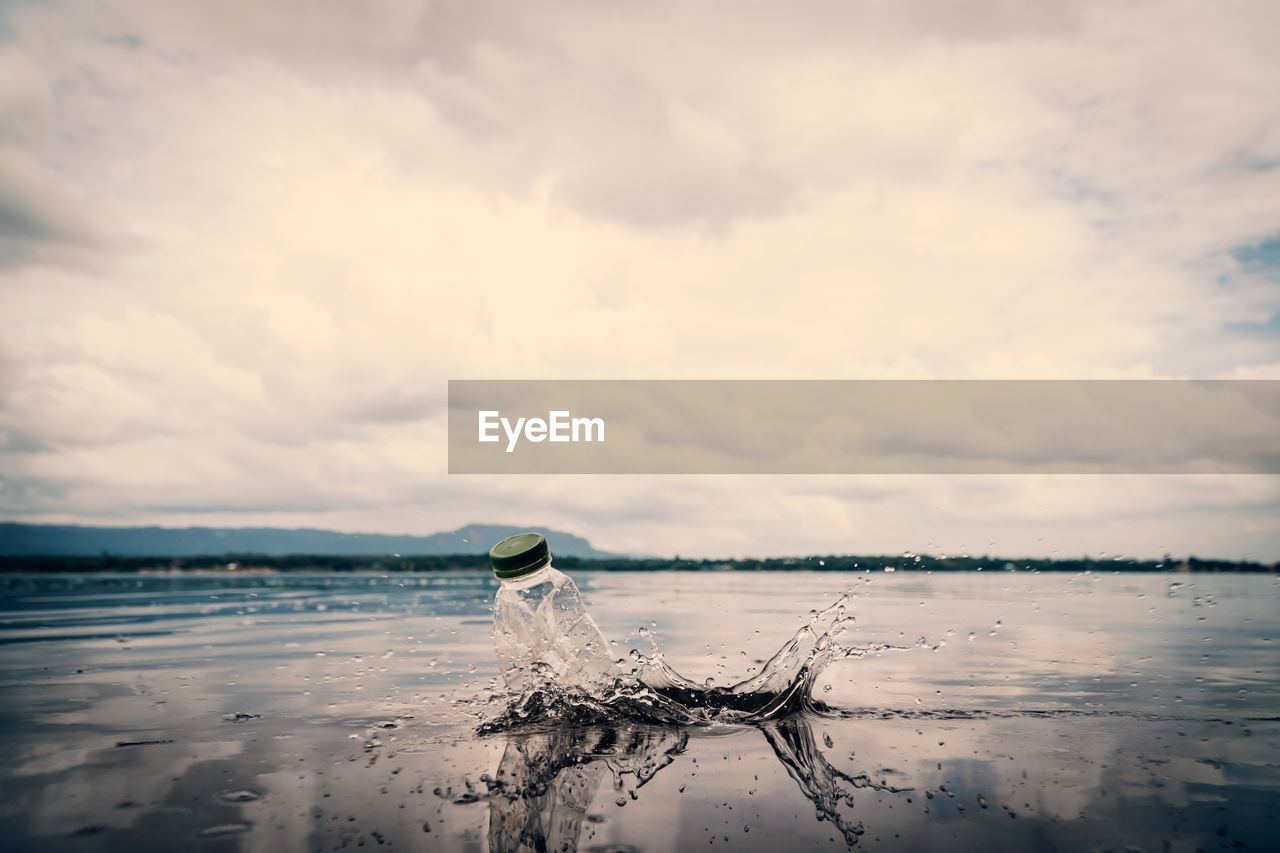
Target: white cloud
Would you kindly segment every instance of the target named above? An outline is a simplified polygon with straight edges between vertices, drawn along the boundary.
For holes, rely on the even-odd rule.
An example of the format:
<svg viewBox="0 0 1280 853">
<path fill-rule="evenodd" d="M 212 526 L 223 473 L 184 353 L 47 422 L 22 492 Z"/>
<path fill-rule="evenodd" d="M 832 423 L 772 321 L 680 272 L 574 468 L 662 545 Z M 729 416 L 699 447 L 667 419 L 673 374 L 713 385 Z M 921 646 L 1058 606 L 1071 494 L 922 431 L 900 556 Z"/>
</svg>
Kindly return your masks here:
<svg viewBox="0 0 1280 853">
<path fill-rule="evenodd" d="M 425 532 L 476 520 L 557 524 L 617 550 L 667 540 L 686 553 L 832 551 L 849 538 L 884 551 L 969 539 L 967 528 L 1032 550 L 1154 552 L 1165 538 L 1201 552 L 1276 549 L 1273 481 L 1154 481 L 1118 491 L 1112 481 L 1008 480 L 976 506 L 972 482 L 739 481 L 449 478 L 444 472 L 443 399 L 447 378 L 627 378 L 1124 377 L 1273 375 L 1280 353 L 1275 338 L 1231 334 L 1227 323 L 1265 322 L 1280 305 L 1274 282 L 1239 268 L 1229 251 L 1280 231 L 1280 101 L 1274 93 L 1278 16 L 1268 4 L 1090 4 L 1035 9 L 999 4 L 814 5 L 806 12 L 670 4 L 635 16 L 574 4 L 529 8 L 397 3 L 305 14 L 296 4 L 115 4 L 34 6 L 9 12 L 12 38 L 0 45 L 6 137 L 0 199 L 24 198 L 93 256 L 72 266 L 23 229 L 0 221 L 13 261 L 0 280 L 0 430 L 5 431 L 3 513 L 31 518 L 313 523 Z M 1107 514 L 1079 519 L 1080 506 L 1107 507 Z M 1028 520 L 1026 505 L 1052 508 Z"/>
</svg>

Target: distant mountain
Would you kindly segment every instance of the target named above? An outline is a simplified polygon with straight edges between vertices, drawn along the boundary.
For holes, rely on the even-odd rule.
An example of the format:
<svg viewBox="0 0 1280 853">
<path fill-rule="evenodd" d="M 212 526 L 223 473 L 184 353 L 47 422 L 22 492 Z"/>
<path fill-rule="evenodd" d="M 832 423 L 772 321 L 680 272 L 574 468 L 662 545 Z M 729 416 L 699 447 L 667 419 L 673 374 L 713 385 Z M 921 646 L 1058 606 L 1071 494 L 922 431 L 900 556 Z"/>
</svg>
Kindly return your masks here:
<svg viewBox="0 0 1280 853">
<path fill-rule="evenodd" d="M 17 556 L 46 555 L 71 556 L 97 556 L 105 552 L 113 555 L 169 557 L 232 554 L 286 555 L 291 554 L 328 555 L 421 555 L 486 553 L 494 543 L 516 533 L 531 530 L 545 534 L 554 555 L 594 558 L 616 558 L 625 556 L 595 549 L 585 538 L 544 528 L 472 524 L 452 531 L 423 536 L 343 533 L 318 529 L 226 528 L 99 527 L 71 525 L 36 525 L 0 521 L 0 555 Z"/>
</svg>

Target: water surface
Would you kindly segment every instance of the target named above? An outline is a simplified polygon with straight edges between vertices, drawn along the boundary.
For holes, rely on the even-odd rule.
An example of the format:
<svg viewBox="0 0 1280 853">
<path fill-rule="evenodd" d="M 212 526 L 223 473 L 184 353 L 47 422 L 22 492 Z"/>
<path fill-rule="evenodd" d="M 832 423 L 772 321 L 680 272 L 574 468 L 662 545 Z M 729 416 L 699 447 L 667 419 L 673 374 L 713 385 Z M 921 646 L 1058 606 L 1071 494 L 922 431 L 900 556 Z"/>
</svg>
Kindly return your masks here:
<svg viewBox="0 0 1280 853">
<path fill-rule="evenodd" d="M 363 848 L 464 850 L 898 849 L 1188 850 L 1273 849 L 1280 832 L 1280 583 L 1270 575 L 796 573 L 575 574 L 588 606 L 621 658 L 656 641 L 669 664 L 687 677 L 726 685 L 751 676 L 817 611 L 849 592 L 847 643 L 881 650 L 828 665 L 811 685 L 815 709 L 746 724 L 666 725 L 621 716 L 576 726 L 532 723 L 479 734 L 504 708 L 489 636 L 495 582 L 488 574 L 358 575 L 9 576 L 0 579 L 0 836 L 12 850 L 322 850 Z"/>
</svg>

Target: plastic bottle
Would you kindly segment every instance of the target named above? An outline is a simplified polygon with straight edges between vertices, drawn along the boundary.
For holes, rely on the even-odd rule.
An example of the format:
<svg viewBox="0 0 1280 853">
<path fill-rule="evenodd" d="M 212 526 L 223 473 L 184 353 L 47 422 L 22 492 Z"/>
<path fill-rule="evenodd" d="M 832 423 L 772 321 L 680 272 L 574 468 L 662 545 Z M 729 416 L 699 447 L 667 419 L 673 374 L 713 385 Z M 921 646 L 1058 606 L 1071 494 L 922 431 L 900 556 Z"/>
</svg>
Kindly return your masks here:
<svg viewBox="0 0 1280 853">
<path fill-rule="evenodd" d="M 599 628 L 587 612 L 574 581 L 551 565 L 551 557 L 545 538 L 539 533 L 521 533 L 498 542 L 489 552 L 493 569 L 501 583 L 494 606 L 494 647 L 499 667 L 508 689 L 518 692 L 547 679 L 564 688 L 577 688 L 597 695 L 621 673 Z"/>
</svg>

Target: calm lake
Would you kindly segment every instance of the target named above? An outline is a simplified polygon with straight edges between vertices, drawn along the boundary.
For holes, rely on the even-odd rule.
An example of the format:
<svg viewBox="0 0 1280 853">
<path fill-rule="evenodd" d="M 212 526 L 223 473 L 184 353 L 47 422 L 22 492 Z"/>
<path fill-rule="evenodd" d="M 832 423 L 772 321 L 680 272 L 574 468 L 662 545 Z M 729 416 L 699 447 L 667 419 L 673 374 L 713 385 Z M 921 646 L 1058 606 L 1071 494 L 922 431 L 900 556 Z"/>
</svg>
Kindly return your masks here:
<svg viewBox="0 0 1280 853">
<path fill-rule="evenodd" d="M 857 644 L 892 646 L 824 669 L 813 694 L 828 709 L 753 725 L 661 726 L 623 719 L 582 727 L 528 727 L 480 735 L 476 727 L 503 709 L 490 634 L 496 581 L 487 572 L 402 575 L 0 575 L 0 837 L 6 850 L 643 850 L 1117 850 L 1280 849 L 1280 579 L 1270 575 L 927 573 L 574 573 L 589 609 L 622 658 L 656 639 L 670 665 L 686 675 L 728 684 L 756 671 L 799 627 L 846 592 Z"/>
</svg>

